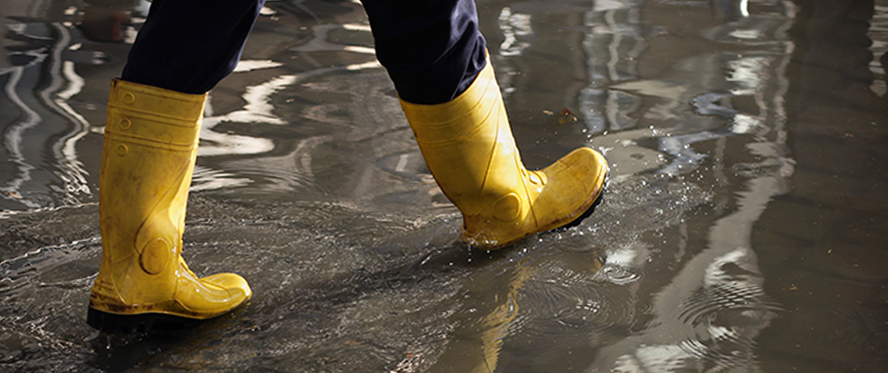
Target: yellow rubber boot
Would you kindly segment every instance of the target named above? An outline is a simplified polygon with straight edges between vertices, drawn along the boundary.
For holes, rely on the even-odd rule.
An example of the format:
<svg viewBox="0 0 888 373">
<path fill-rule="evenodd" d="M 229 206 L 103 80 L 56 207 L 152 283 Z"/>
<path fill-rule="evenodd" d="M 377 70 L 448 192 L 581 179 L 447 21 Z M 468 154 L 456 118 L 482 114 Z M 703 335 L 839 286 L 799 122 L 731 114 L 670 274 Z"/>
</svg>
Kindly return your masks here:
<svg viewBox="0 0 888 373">
<path fill-rule="evenodd" d="M 115 79 L 111 87 L 103 145 L 100 178 L 100 224 L 103 248 L 100 271 L 91 291 L 88 323 L 98 329 L 111 332 L 125 330 L 147 330 L 158 323 L 183 324 L 223 315 L 250 299 L 251 291 L 246 281 L 236 274 L 225 273 L 199 278 L 189 270 L 181 255 L 186 203 L 196 157 L 200 127 L 206 96 L 181 93 Z"/>
<path fill-rule="evenodd" d="M 591 207 L 600 195 L 608 170 L 606 160 L 597 152 L 589 148 L 577 149 L 541 171 L 528 171 L 523 164 L 513 138 L 500 91 L 490 61 L 465 92 L 450 102 L 434 105 L 417 105 L 400 100 L 402 107 L 429 168 L 445 195 L 457 206 L 464 216 L 463 237 L 469 245 L 483 249 L 496 249 L 513 243 L 529 235 L 563 226 L 578 218 Z"/>
</svg>

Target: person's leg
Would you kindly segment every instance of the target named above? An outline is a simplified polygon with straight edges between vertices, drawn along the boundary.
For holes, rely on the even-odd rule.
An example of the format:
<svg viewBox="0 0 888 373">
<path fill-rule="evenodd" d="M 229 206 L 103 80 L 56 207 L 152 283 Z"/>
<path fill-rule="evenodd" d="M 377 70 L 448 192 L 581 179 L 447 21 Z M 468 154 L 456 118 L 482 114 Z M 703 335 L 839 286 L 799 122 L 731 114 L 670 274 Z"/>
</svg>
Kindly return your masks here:
<svg viewBox="0 0 888 373">
<path fill-rule="evenodd" d="M 104 134 L 99 190 L 100 198 L 100 226 L 102 238 L 102 263 L 91 293 L 87 321 L 89 325 L 107 332 L 149 329 L 158 322 L 180 324 L 215 317 L 231 311 L 251 297 L 251 290 L 246 281 L 236 274 L 225 273 L 198 278 L 188 268 L 181 256 L 186 204 L 194 166 L 207 91 L 232 71 L 237 62 L 247 36 L 264 0 L 218 1 L 196 0 L 154 0 L 145 26 L 136 39 L 121 79 L 112 82 Z"/>
<path fill-rule="evenodd" d="M 532 234 L 567 225 L 582 216 L 600 196 L 608 169 L 605 159 L 589 147 L 577 149 L 541 171 L 527 171 L 523 165 L 511 132 L 500 91 L 486 53 L 485 41 L 478 30 L 475 4 L 470 0 L 413 0 L 409 6 L 390 0 L 364 0 L 376 44 L 378 59 L 388 71 L 400 96 L 402 107 L 428 166 L 445 195 L 459 208 L 464 217 L 463 237 L 469 245 L 485 249 L 501 248 Z"/>
<path fill-rule="evenodd" d="M 385 0 L 364 0 L 363 4 L 370 20 L 378 60 L 385 66 L 401 98 L 409 102 L 419 104 L 437 104 L 450 101 L 466 90 L 486 64 L 486 42 L 478 30 L 478 20 L 474 2 L 467 0 L 420 0 L 404 2 Z"/>
<path fill-rule="evenodd" d="M 141 29 L 131 50 L 121 76 L 122 80 L 184 93 L 199 94 L 206 93 L 222 79 L 233 71 L 239 60 L 245 43 L 265 0 L 154 0 L 145 23 Z"/>
</svg>

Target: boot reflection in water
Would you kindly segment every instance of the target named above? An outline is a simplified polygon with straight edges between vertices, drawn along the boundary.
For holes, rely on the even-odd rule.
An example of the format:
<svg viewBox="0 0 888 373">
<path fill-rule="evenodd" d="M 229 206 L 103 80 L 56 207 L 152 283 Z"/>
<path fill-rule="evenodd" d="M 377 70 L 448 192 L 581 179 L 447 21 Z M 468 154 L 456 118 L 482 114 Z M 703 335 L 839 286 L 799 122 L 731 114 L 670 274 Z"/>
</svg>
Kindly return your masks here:
<svg viewBox="0 0 888 373">
<path fill-rule="evenodd" d="M 246 39 L 264 2 L 260 0 L 239 0 L 220 7 L 216 1 L 200 0 L 183 1 L 155 0 L 145 23 L 134 44 L 121 78 L 112 84 L 100 182 L 100 204 L 103 245 L 102 265 L 91 295 L 88 324 L 106 331 L 147 328 L 155 321 L 186 322 L 216 317 L 244 304 L 252 294 L 246 281 L 236 274 L 223 274 L 197 279 L 180 257 L 187 193 L 196 153 L 200 121 L 205 94 L 236 67 Z M 532 234 L 566 225 L 582 216 L 600 196 L 608 169 L 603 156 L 589 148 L 579 148 L 541 171 L 529 171 L 524 167 L 513 138 L 492 66 L 488 61 L 485 40 L 478 30 L 476 9 L 473 0 L 396 2 L 387 0 L 364 0 L 380 62 L 387 70 L 397 90 L 405 114 L 431 172 L 445 194 L 464 215 L 463 237 L 469 245 L 483 249 L 499 249 Z"/>
</svg>

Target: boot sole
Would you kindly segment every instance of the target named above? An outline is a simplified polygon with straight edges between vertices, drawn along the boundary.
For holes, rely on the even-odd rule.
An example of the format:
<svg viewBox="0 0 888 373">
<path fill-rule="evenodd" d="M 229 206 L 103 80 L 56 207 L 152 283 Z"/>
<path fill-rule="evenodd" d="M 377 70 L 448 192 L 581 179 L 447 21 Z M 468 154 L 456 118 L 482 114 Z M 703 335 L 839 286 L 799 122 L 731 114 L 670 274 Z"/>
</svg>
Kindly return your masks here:
<svg viewBox="0 0 888 373">
<path fill-rule="evenodd" d="M 114 314 L 88 307 L 87 324 L 96 329 L 108 333 L 125 333 L 159 331 L 170 331 L 179 330 L 192 327 L 205 320 L 158 313 L 150 313 L 127 315 Z"/>
</svg>

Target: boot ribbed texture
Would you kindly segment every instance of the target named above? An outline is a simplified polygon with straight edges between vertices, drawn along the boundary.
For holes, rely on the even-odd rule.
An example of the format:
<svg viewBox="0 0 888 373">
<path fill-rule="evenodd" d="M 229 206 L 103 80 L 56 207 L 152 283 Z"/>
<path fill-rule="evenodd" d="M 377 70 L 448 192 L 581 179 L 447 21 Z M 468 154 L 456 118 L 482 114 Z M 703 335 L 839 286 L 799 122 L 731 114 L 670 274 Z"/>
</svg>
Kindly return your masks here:
<svg viewBox="0 0 888 373">
<path fill-rule="evenodd" d="M 402 107 L 428 166 L 445 195 L 459 208 L 464 217 L 463 237 L 469 245 L 484 249 L 496 249 L 513 243 L 531 234 L 563 226 L 580 217 L 599 198 L 608 170 L 606 160 L 597 152 L 589 148 L 577 149 L 541 171 L 528 171 L 523 165 L 511 131 L 501 94 L 489 61 L 468 90 L 452 101 L 436 105 L 417 105 L 400 100 Z"/>
<path fill-rule="evenodd" d="M 189 319 L 207 319 L 226 313 L 249 299 L 251 291 L 246 281 L 238 275 L 225 273 L 198 279 L 188 268 L 181 256 L 186 204 L 196 157 L 200 127 L 206 95 L 186 94 L 114 79 L 111 87 L 103 146 L 100 180 L 100 222 L 103 247 L 102 264 L 90 296 L 90 324 L 99 329 L 115 329 L 102 323 L 106 319 L 126 322 L 126 315 L 158 314 Z"/>
</svg>

